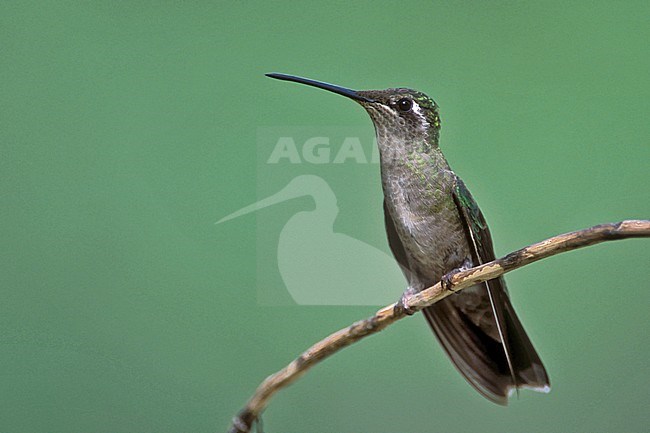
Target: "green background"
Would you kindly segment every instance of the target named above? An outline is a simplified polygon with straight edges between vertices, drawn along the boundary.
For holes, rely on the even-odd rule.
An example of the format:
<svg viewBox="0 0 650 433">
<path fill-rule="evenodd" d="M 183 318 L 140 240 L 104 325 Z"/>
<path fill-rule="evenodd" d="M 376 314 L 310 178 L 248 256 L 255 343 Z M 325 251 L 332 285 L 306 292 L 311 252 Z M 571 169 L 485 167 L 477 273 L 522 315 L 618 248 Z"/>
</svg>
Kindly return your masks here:
<svg viewBox="0 0 650 433">
<path fill-rule="evenodd" d="M 151 2 L 24 2 L 2 2 L 0 9 L 0 432 L 221 432 L 264 377 L 278 369 L 317 339 L 375 311 L 368 307 L 259 306 L 256 225 L 263 213 L 216 227 L 214 221 L 256 200 L 256 129 L 286 125 L 373 127 L 363 110 L 335 95 L 262 77 L 268 71 L 292 73 L 358 88 L 414 87 L 432 95 L 442 107 L 442 144 L 454 169 L 464 178 L 490 221 L 498 255 L 555 234 L 603 222 L 650 217 L 648 166 L 650 159 L 650 2 L 437 2 L 407 3 Z M 512 273 L 508 278 L 513 300 L 550 373 L 554 390 L 547 396 L 526 392 L 504 409 L 482 399 L 454 370 L 419 317 L 405 320 L 325 362 L 273 400 L 263 419 L 268 432 L 506 432 L 641 432 L 650 423 L 648 240 L 615 242 L 559 256 Z M 346 211 L 345 201 L 381 202 L 377 179 L 342 192 L 336 230 L 379 244 L 385 243 L 379 206 Z M 285 204 L 286 215 L 312 207 L 307 198 Z"/>
</svg>

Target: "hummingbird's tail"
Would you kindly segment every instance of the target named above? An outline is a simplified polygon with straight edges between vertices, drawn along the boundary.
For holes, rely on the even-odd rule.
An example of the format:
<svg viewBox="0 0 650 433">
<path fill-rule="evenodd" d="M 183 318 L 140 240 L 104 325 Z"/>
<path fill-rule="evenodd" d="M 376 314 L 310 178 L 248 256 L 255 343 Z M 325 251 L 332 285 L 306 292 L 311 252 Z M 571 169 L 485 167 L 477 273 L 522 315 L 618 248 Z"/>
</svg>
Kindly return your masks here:
<svg viewBox="0 0 650 433">
<path fill-rule="evenodd" d="M 456 367 L 471 385 L 488 399 L 498 404 L 506 405 L 510 394 L 521 387 L 547 393 L 550 389 L 548 376 L 539 356 L 533 346 L 516 314 L 507 294 L 504 289 L 499 297 L 502 334 L 507 341 L 502 344 L 499 334 L 488 331 L 496 325 L 494 315 L 482 315 L 479 324 L 466 307 L 468 297 L 485 288 L 478 286 L 450 296 L 423 310 L 425 317 L 445 350 Z"/>
</svg>

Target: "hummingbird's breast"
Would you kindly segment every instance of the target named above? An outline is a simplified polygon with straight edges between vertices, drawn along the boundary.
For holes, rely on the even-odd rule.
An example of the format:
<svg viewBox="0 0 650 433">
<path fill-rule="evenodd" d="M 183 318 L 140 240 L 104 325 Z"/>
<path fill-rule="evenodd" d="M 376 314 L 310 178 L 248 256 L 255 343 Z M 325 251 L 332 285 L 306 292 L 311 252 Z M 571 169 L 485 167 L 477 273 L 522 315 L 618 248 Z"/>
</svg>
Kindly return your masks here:
<svg viewBox="0 0 650 433">
<path fill-rule="evenodd" d="M 446 273 L 461 266 L 471 255 L 462 223 L 451 192 L 456 178 L 441 153 L 437 154 L 412 153 L 398 163 L 387 165 L 382 164 L 382 180 L 387 208 L 407 257 L 410 274 L 410 285 L 419 290 L 434 284 Z"/>
</svg>

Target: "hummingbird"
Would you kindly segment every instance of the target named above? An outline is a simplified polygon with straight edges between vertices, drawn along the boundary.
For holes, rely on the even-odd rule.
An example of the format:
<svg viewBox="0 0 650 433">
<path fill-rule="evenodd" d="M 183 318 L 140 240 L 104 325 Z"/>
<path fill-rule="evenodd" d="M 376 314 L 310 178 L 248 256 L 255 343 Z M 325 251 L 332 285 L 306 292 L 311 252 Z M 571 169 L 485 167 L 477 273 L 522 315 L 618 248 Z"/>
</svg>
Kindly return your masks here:
<svg viewBox="0 0 650 433">
<path fill-rule="evenodd" d="M 406 296 L 423 290 L 441 281 L 447 285 L 453 273 L 495 260 L 491 235 L 484 216 L 465 184 L 451 169 L 439 146 L 441 124 L 438 104 L 424 93 L 406 88 L 358 91 L 331 84 L 286 74 L 268 73 L 267 77 L 304 84 L 339 94 L 359 103 L 369 115 L 374 125 L 380 157 L 380 166 L 384 200 L 384 218 L 389 246 L 409 285 L 402 296 L 401 306 Z M 479 393 L 494 403 L 506 405 L 511 394 L 523 388 L 547 393 L 550 389 L 548 374 L 512 306 L 504 278 L 497 278 L 459 291 L 422 310 L 424 317 L 455 367 Z"/>
</svg>

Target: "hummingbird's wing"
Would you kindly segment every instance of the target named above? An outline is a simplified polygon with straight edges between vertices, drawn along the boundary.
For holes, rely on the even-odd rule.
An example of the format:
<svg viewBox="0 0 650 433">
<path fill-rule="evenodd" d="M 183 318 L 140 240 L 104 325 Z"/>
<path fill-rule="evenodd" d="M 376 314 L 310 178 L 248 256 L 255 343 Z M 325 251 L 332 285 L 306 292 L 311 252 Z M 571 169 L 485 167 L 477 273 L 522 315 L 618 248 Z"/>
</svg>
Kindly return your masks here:
<svg viewBox="0 0 650 433">
<path fill-rule="evenodd" d="M 510 302 L 504 279 L 498 278 L 464 290 L 443 300 L 424 310 L 426 317 L 452 361 L 469 382 L 484 396 L 498 404 L 507 404 L 507 398 L 511 391 L 524 387 L 548 392 L 549 382 L 545 368 L 525 332 Z M 477 204 L 462 181 L 457 177 L 452 194 L 465 230 L 472 255 L 472 261 L 476 265 L 492 261 L 495 257 L 490 233 L 486 222 Z"/>
<path fill-rule="evenodd" d="M 392 218 L 387 207 L 386 201 L 384 199 L 384 210 L 385 226 L 388 242 L 394 257 L 400 266 L 408 282 L 411 281 L 411 275 L 409 269 L 408 259 L 405 250 L 397 232 Z"/>
</svg>

